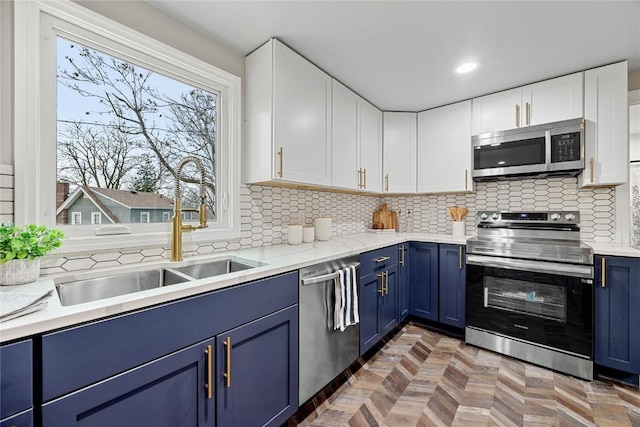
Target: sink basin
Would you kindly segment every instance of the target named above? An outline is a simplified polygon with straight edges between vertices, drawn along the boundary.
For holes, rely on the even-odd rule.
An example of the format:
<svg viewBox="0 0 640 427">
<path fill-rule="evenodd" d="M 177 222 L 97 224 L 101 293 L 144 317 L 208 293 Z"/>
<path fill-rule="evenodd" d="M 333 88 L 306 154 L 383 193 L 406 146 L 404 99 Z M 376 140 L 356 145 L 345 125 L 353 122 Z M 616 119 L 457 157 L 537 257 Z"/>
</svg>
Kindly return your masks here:
<svg viewBox="0 0 640 427">
<path fill-rule="evenodd" d="M 183 266 L 151 269 L 137 272 L 107 276 L 98 278 L 56 283 L 56 286 L 62 306 L 74 305 L 97 300 L 186 282 L 194 280 L 223 275 L 253 268 L 263 265 L 263 263 L 233 257 Z"/>
<path fill-rule="evenodd" d="M 174 270 L 196 279 L 200 279 L 208 277 L 212 277 L 244 270 L 254 268 L 258 265 L 253 265 L 247 262 L 242 262 L 238 260 L 230 259 L 214 261 L 174 268 Z"/>
<path fill-rule="evenodd" d="M 146 290 L 185 282 L 192 279 L 168 269 L 154 269 L 144 271 L 76 281 L 56 284 L 62 306 L 68 306 Z"/>
</svg>

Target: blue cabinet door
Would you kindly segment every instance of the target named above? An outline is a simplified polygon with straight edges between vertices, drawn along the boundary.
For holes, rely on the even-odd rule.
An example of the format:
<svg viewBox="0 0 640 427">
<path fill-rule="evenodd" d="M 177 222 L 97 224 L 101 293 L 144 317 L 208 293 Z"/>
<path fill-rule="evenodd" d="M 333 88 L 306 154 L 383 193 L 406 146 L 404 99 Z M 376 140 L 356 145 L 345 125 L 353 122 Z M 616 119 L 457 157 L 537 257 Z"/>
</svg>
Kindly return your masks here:
<svg viewBox="0 0 640 427">
<path fill-rule="evenodd" d="M 408 316 L 409 312 L 408 273 L 408 269 L 407 262 L 408 258 L 407 249 L 408 245 L 406 244 L 399 245 L 398 278 L 398 313 L 399 321 L 403 321 Z"/>
<path fill-rule="evenodd" d="M 409 268 L 409 273 L 408 277 L 409 285 L 409 314 L 429 320 L 438 321 L 438 245 L 433 243 L 422 243 L 412 242 L 409 247 L 409 254 L 408 258 Z"/>
<path fill-rule="evenodd" d="M 466 278 L 465 255 L 465 248 L 459 245 L 439 244 L 439 322 L 461 328 L 465 327 L 465 284 Z"/>
<path fill-rule="evenodd" d="M 393 265 L 390 269 L 384 270 L 384 293 L 380 294 L 379 299 L 380 299 L 378 316 L 380 325 L 380 336 L 382 337 L 399 324 L 398 315 L 398 306 L 397 302 L 398 292 L 397 278 L 398 280 L 397 266 Z"/>
<path fill-rule="evenodd" d="M 103 427 L 128 427 L 151 426 L 157 427 L 194 426 L 215 426 L 215 399 L 213 377 L 215 341 L 211 339 L 189 347 L 73 393 L 44 404 L 42 408 L 42 427 L 63 427 L 80 426 Z M 211 388 L 211 395 L 207 392 Z"/>
<path fill-rule="evenodd" d="M 32 395 L 32 344 L 31 340 L 27 340 L 11 344 L 0 346 L 0 419 L 4 419 L 8 417 L 31 408 L 33 400 Z"/>
<path fill-rule="evenodd" d="M 298 306 L 295 305 L 244 325 L 217 336 L 216 369 L 216 390 L 218 425 L 227 427 L 236 426 L 279 426 L 298 410 Z"/>
<path fill-rule="evenodd" d="M 360 338 L 360 356 L 368 350 L 382 337 L 378 319 L 379 307 L 381 300 L 379 296 L 382 292 L 382 278 L 376 273 L 360 277 L 358 292 L 359 290 Z"/>
<path fill-rule="evenodd" d="M 630 258 L 597 256 L 595 267 L 595 324 L 594 329 L 595 351 L 595 360 L 597 364 L 634 374 L 640 374 L 640 259 Z"/>
</svg>

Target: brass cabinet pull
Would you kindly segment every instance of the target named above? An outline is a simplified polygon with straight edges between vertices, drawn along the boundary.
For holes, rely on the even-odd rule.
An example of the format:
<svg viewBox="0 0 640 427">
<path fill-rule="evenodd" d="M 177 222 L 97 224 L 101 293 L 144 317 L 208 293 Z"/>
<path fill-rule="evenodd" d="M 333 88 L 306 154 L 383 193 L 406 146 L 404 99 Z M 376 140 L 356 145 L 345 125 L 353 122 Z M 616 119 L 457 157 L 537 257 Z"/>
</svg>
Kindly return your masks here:
<svg viewBox="0 0 640 427">
<path fill-rule="evenodd" d="M 529 102 L 526 102 L 526 124 L 527 126 L 530 125 L 530 106 Z"/>
<path fill-rule="evenodd" d="M 516 127 L 520 127 L 520 107 L 517 103 L 515 106 L 515 117 Z"/>
<path fill-rule="evenodd" d="M 358 171 L 358 188 L 362 188 L 362 168 L 359 168 Z"/>
<path fill-rule="evenodd" d="M 279 151 L 278 151 L 280 167 L 279 169 L 278 176 L 282 178 L 283 176 L 283 147 L 280 147 Z"/>
<path fill-rule="evenodd" d="M 604 288 L 606 287 L 606 264 L 604 256 L 601 260 L 601 287 Z"/>
<path fill-rule="evenodd" d="M 225 379 L 227 389 L 231 386 L 231 339 L 232 338 L 228 337 L 225 340 L 224 345 L 226 348 L 226 372 L 223 374 Z"/>
<path fill-rule="evenodd" d="M 363 188 L 366 189 L 366 168 L 363 168 Z"/>
<path fill-rule="evenodd" d="M 212 361 L 213 357 L 212 346 L 208 345 L 205 351 L 206 356 L 207 360 L 207 380 L 205 384 L 205 387 L 207 391 L 207 398 L 212 400 L 213 394 L 213 387 L 212 374 L 213 370 Z"/>
<path fill-rule="evenodd" d="M 377 290 L 377 292 L 384 296 L 384 290 L 385 292 L 384 283 L 384 272 L 380 272 L 382 273 L 378 273 L 377 276 L 378 277 L 380 278 L 380 289 Z"/>
<path fill-rule="evenodd" d="M 465 170 L 465 179 L 464 177 L 465 183 L 465 190 L 468 190 L 468 170 Z"/>
<path fill-rule="evenodd" d="M 596 158 L 592 157 L 590 159 L 590 178 L 592 184 L 594 181 L 594 169 L 595 159 Z"/>
<path fill-rule="evenodd" d="M 462 246 L 459 246 L 459 269 L 462 270 L 462 255 L 463 249 L 462 251 Z"/>
<path fill-rule="evenodd" d="M 400 245 L 401 257 L 399 264 L 403 266 L 405 265 L 405 247 L 404 245 Z"/>
<path fill-rule="evenodd" d="M 377 263 L 380 263 L 388 260 L 391 258 L 388 256 L 384 256 L 376 258 L 373 260 Z"/>
<path fill-rule="evenodd" d="M 386 174 L 385 179 L 385 191 L 388 192 L 389 190 L 389 174 Z"/>
</svg>

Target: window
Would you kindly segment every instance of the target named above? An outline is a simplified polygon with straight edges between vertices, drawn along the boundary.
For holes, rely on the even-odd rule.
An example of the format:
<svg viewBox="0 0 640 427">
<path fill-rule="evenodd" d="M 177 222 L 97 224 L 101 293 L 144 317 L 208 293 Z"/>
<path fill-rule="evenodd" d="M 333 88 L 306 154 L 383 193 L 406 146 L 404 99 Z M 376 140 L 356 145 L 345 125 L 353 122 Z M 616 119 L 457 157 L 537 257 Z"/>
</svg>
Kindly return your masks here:
<svg viewBox="0 0 640 427">
<path fill-rule="evenodd" d="M 82 213 L 80 212 L 72 212 L 71 215 L 71 224 L 74 225 L 81 225 L 82 223 Z"/>
<path fill-rule="evenodd" d="M 91 223 L 92 225 L 101 224 L 101 213 L 99 212 L 91 212 Z"/>
<path fill-rule="evenodd" d="M 150 213 L 148 212 L 141 212 L 140 215 L 140 223 L 149 223 L 150 221 Z"/>
<path fill-rule="evenodd" d="M 163 212 L 163 222 L 167 222 L 170 221 L 171 217 L 171 213 L 169 212 Z"/>
<path fill-rule="evenodd" d="M 82 203 L 94 202 L 110 220 L 101 229 L 108 228 L 112 222 L 131 222 L 131 218 L 119 218 L 123 211 L 143 208 L 172 209 L 175 167 L 186 155 L 197 156 L 205 164 L 209 228 L 189 235 L 190 240 L 212 241 L 239 237 L 240 106 L 240 78 L 147 37 L 71 2 L 15 2 L 15 97 L 19 100 L 15 112 L 15 140 L 27 142 L 15 145 L 16 188 L 15 215 L 17 221 L 41 223 L 62 228 L 69 237 L 61 251 L 94 250 L 165 243 L 171 226 L 164 216 L 140 215 L 141 224 L 128 224 L 133 232 L 127 236 L 96 235 L 99 222 L 72 228 L 56 223 L 56 181 L 70 182 L 67 197 L 87 195 Z M 198 177 L 194 166 L 189 164 L 182 170 L 183 208 L 194 208 Z M 133 99 L 141 101 L 135 111 L 128 107 Z"/>
</svg>

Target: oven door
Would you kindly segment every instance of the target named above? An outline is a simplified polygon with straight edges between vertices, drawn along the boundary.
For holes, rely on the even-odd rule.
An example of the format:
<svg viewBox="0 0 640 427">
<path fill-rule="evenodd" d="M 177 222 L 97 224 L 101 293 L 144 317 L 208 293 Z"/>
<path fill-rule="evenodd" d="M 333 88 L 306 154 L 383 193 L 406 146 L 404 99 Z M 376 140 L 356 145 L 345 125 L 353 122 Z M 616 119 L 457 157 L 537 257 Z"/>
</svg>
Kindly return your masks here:
<svg viewBox="0 0 640 427">
<path fill-rule="evenodd" d="M 589 266 L 483 256 L 470 254 L 467 258 L 466 285 L 466 318 L 467 326 L 507 336 L 551 348 L 589 357 L 592 357 L 593 279 L 593 267 Z"/>
</svg>

